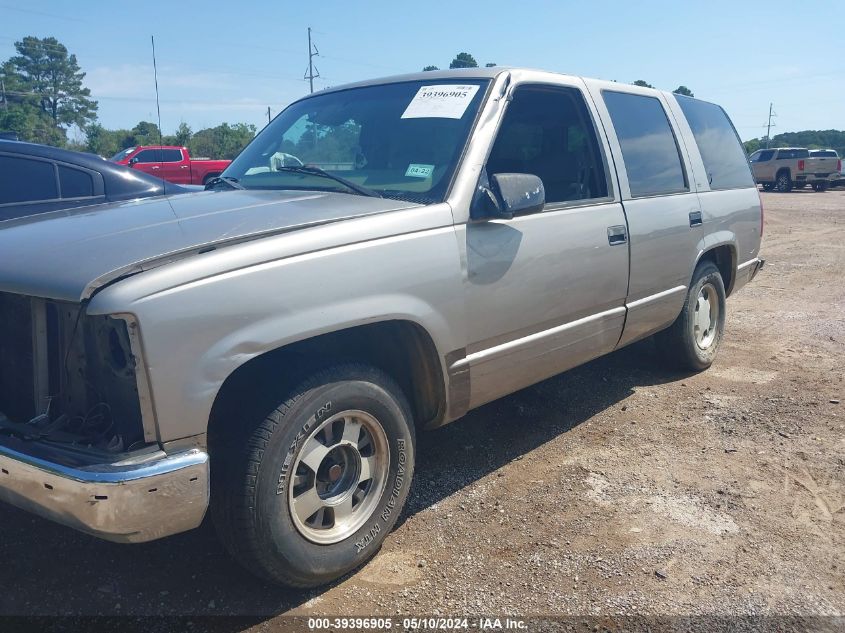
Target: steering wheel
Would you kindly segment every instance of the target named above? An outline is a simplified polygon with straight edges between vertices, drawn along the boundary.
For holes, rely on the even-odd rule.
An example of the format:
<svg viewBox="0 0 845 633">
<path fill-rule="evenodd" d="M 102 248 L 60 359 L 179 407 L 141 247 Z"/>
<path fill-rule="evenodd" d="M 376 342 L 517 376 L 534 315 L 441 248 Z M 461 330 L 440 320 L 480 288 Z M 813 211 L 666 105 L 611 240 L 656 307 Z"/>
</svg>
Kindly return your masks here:
<svg viewBox="0 0 845 633">
<path fill-rule="evenodd" d="M 276 171 L 281 167 L 294 167 L 292 166 L 300 167 L 304 166 L 304 162 L 296 156 L 285 152 L 276 152 L 270 156 L 270 167 L 271 171 Z"/>
</svg>

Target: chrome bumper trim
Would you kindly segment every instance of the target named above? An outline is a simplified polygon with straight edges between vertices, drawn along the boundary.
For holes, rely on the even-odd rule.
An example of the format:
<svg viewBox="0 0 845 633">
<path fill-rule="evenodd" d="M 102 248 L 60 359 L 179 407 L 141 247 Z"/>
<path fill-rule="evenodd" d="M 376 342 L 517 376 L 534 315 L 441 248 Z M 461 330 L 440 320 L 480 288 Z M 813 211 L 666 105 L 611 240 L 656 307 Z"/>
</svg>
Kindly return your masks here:
<svg viewBox="0 0 845 633">
<path fill-rule="evenodd" d="M 134 465 L 108 464 L 76 468 L 59 465 L 0 445 L 0 500 L 41 516 L 110 541 L 129 543 L 150 541 L 197 527 L 203 520 L 209 501 L 209 462 L 207 453 L 193 449 Z"/>
</svg>

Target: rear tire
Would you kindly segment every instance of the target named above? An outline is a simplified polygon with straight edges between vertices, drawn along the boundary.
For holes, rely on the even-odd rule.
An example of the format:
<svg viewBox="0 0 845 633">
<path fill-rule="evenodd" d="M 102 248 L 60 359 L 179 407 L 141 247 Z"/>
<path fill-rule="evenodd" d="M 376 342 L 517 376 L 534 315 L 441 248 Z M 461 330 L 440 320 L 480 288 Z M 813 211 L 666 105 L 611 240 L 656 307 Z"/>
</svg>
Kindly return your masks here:
<svg viewBox="0 0 845 633">
<path fill-rule="evenodd" d="M 408 402 L 398 385 L 382 371 L 366 365 L 344 363 L 316 373 L 296 387 L 265 419 L 230 421 L 224 437 L 212 447 L 212 517 L 222 541 L 233 557 L 254 574 L 279 584 L 299 588 L 312 587 L 331 582 L 372 559 L 398 518 L 407 497 L 414 468 L 415 435 Z M 240 431 L 227 432 L 240 424 Z"/>
<path fill-rule="evenodd" d="M 203 186 L 207 185 L 209 181 L 220 176 L 221 175 L 216 173 L 214 174 L 209 174 L 205 176 L 202 182 Z"/>
<path fill-rule="evenodd" d="M 814 191 L 819 192 L 825 192 L 828 188 L 828 187 L 827 183 L 814 183 L 813 186 Z"/>
<path fill-rule="evenodd" d="M 700 263 L 696 268 L 681 312 L 673 324 L 655 337 L 663 358 L 672 366 L 693 371 L 701 371 L 708 368 L 714 360 L 723 336 L 726 311 L 726 297 L 723 280 L 719 271 L 715 264 L 709 260 Z"/>
</svg>

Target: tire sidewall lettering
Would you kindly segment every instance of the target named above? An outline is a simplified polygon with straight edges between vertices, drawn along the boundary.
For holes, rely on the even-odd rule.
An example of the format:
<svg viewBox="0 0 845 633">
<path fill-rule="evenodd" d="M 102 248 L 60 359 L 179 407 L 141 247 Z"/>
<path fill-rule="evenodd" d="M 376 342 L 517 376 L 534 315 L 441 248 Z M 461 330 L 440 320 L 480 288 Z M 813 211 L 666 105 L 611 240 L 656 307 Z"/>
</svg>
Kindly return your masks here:
<svg viewBox="0 0 845 633">
<path fill-rule="evenodd" d="M 286 494 L 286 484 L 291 467 L 302 443 L 310 434 L 310 432 L 317 424 L 322 422 L 332 410 L 332 401 L 328 401 L 317 410 L 306 422 L 300 429 L 289 447 L 282 465 L 278 479 L 276 491 L 276 496 Z"/>
</svg>

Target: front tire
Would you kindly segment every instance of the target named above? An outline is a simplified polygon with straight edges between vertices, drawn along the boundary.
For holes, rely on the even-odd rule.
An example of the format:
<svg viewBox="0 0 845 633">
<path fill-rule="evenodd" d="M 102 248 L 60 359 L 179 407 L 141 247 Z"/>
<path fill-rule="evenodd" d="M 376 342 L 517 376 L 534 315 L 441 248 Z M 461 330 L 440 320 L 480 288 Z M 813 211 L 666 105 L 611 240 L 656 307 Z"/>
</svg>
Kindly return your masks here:
<svg viewBox="0 0 845 633">
<path fill-rule="evenodd" d="M 247 425 L 243 432 L 229 438 L 212 452 L 212 515 L 219 534 L 230 554 L 251 572 L 276 583 L 298 588 L 322 585 L 343 576 L 372 558 L 394 525 L 407 498 L 414 467 L 415 434 L 409 407 L 403 392 L 391 378 L 379 370 L 366 365 L 346 364 L 318 372 L 303 382 L 265 418 Z M 232 427 L 239 421 L 229 420 Z"/>
<path fill-rule="evenodd" d="M 657 335 L 657 342 L 663 356 L 671 364 L 680 368 L 695 371 L 701 371 L 708 368 L 714 360 L 723 336 L 726 311 L 726 297 L 723 280 L 717 267 L 710 261 L 703 261 L 697 266 L 692 279 L 682 311 L 671 326 Z"/>
<path fill-rule="evenodd" d="M 784 171 L 777 175 L 775 185 L 776 190 L 783 193 L 791 191 L 793 187 L 793 183 L 790 176 L 788 172 Z"/>
</svg>

